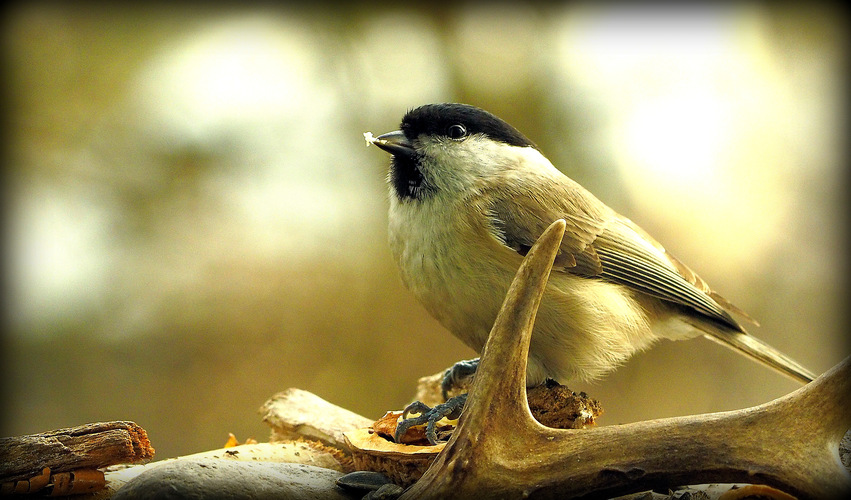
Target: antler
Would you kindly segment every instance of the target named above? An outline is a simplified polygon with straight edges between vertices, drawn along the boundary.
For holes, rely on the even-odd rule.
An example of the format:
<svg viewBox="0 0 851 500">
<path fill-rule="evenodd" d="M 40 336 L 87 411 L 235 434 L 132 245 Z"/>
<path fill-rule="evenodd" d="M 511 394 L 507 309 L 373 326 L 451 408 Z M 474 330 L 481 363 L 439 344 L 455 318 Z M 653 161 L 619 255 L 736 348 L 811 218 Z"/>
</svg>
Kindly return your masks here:
<svg viewBox="0 0 851 500">
<path fill-rule="evenodd" d="M 561 219 L 550 226 L 531 249 L 517 273 L 482 354 L 480 364 L 463 413 L 451 439 L 424 476 L 401 497 L 406 499 L 431 498 L 609 497 L 675 484 L 699 484 L 713 482 L 741 482 L 767 484 L 803 498 L 835 498 L 851 490 L 851 475 L 842 467 L 838 454 L 839 442 L 851 425 L 851 362 L 848 358 L 810 384 L 786 396 L 759 406 L 735 411 L 671 418 L 581 430 L 563 430 L 544 427 L 533 418 L 526 402 L 525 373 L 532 326 L 566 225 Z"/>
</svg>

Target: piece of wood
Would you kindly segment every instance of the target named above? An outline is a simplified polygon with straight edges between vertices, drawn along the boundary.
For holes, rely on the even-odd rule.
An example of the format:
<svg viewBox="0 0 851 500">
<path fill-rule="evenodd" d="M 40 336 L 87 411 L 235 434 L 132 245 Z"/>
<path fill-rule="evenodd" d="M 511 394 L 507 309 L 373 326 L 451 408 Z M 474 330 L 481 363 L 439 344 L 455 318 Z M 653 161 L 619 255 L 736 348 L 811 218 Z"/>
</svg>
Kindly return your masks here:
<svg viewBox="0 0 851 500">
<path fill-rule="evenodd" d="M 263 419 L 272 429 L 270 442 L 283 442 L 301 438 L 318 441 L 349 453 L 348 448 L 343 437 L 343 432 L 366 427 L 372 424 L 372 420 L 335 405 L 307 391 L 291 388 L 274 395 L 260 409 Z"/>
<path fill-rule="evenodd" d="M 154 452 L 145 430 L 133 422 L 127 421 L 113 421 L 88 424 L 30 435 L 16 437 L 0 438 L 0 483 L 29 479 L 38 475 L 48 466 L 53 474 L 81 469 L 95 469 L 117 464 L 144 462 L 153 458 Z"/>
</svg>

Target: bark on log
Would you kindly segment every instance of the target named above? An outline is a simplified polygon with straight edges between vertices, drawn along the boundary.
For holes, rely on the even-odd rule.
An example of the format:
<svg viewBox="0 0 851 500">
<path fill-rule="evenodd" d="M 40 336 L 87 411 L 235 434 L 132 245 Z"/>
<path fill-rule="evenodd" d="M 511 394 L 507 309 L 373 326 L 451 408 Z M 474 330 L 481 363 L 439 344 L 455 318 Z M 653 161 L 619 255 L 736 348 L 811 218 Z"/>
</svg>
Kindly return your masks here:
<svg viewBox="0 0 851 500">
<path fill-rule="evenodd" d="M 154 456 L 154 451 L 144 429 L 133 422 L 125 421 L 113 421 L 111 422 L 93 423 L 75 427 L 55 430 L 37 434 L 16 437 L 0 438 L 0 483 L 28 479 L 38 475 L 48 466 L 53 473 L 69 472 L 80 469 L 96 469 L 116 464 L 137 463 L 149 460 Z"/>
</svg>

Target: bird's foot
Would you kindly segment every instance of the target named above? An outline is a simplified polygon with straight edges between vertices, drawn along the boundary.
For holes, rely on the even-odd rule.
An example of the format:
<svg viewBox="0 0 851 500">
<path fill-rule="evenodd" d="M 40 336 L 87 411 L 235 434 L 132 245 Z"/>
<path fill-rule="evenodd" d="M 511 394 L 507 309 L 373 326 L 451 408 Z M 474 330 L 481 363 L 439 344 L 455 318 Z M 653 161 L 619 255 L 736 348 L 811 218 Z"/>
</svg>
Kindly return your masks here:
<svg viewBox="0 0 851 500">
<path fill-rule="evenodd" d="M 431 445 L 436 445 L 438 441 L 436 431 L 436 423 L 445 417 L 451 420 L 457 419 L 460 415 L 466 402 L 467 394 L 463 394 L 458 396 L 451 398 L 444 403 L 436 405 L 432 408 L 419 401 L 415 401 L 406 407 L 401 415 L 402 421 L 398 422 L 394 437 L 397 443 L 411 426 L 426 424 L 426 437 Z M 418 413 L 417 416 L 410 418 L 407 417 L 409 413 Z"/>
<path fill-rule="evenodd" d="M 449 391 L 453 389 L 469 383 L 469 379 L 473 377 L 479 365 L 479 358 L 459 361 L 445 371 L 443 379 L 441 383 L 442 394 L 444 401 L 448 400 Z"/>
</svg>

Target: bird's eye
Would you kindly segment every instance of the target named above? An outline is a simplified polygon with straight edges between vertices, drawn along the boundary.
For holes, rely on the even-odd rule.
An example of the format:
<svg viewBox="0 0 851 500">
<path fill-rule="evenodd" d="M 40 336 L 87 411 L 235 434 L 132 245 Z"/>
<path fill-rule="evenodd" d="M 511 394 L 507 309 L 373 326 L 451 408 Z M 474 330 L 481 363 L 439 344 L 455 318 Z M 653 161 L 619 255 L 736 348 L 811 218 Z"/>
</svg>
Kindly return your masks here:
<svg viewBox="0 0 851 500">
<path fill-rule="evenodd" d="M 465 126 L 461 124 L 453 124 L 448 127 L 447 132 L 448 137 L 454 140 L 459 140 L 464 139 L 467 135 L 467 130 Z"/>
</svg>

